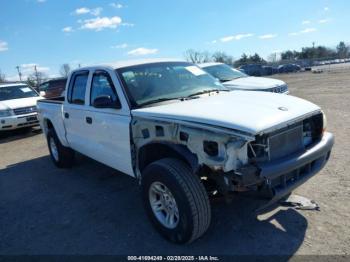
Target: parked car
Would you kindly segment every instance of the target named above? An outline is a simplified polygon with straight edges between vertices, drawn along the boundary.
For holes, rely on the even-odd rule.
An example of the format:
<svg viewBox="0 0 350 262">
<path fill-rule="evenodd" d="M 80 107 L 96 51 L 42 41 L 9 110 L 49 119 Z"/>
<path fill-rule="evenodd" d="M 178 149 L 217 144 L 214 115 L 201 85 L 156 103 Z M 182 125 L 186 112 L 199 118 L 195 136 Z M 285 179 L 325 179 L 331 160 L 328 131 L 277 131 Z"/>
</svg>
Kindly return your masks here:
<svg viewBox="0 0 350 262">
<path fill-rule="evenodd" d="M 39 86 L 39 89 L 40 95 L 46 98 L 53 98 L 60 97 L 64 91 L 66 86 L 67 78 L 55 78 L 57 79 L 52 79 L 43 83 Z"/>
<path fill-rule="evenodd" d="M 0 84 L 0 131 L 17 129 L 19 128 L 30 127 L 40 125 L 37 117 L 37 109 L 36 104 L 39 99 L 41 99 L 38 93 L 33 89 L 25 84 L 16 83 L 14 84 Z"/>
<path fill-rule="evenodd" d="M 263 74 L 264 75 L 272 75 L 273 73 L 273 67 L 271 66 L 262 66 Z"/>
<path fill-rule="evenodd" d="M 122 63 L 111 65 L 86 67 L 74 70 L 69 78 L 65 98 L 38 101 L 40 123 L 44 131 L 53 163 L 58 167 L 72 167 L 75 150 L 139 180 L 146 212 L 156 229 L 169 240 L 178 243 L 192 242 L 205 233 L 210 225 L 211 215 L 209 196 L 219 194 L 226 196 L 232 192 L 251 191 L 270 195 L 271 204 L 287 195 L 321 170 L 329 158 L 334 139 L 332 134 L 325 131 L 326 125 L 325 115 L 317 105 L 296 97 L 263 92 L 230 91 L 196 65 L 186 62 L 175 62 L 168 60 L 156 61 L 147 61 Z"/>
<path fill-rule="evenodd" d="M 279 73 L 289 73 L 301 71 L 301 67 L 299 65 L 293 64 L 286 64 L 284 65 L 280 65 L 278 68 Z"/>
<path fill-rule="evenodd" d="M 263 71 L 262 65 L 256 64 L 246 64 L 248 65 L 243 65 L 239 67 L 239 70 L 243 70 L 244 72 L 245 73 L 250 76 L 262 76 L 264 74 Z"/>
<path fill-rule="evenodd" d="M 257 77 L 248 76 L 248 75 L 225 64 L 221 63 L 204 63 L 198 65 L 207 72 L 219 80 L 222 84 L 230 89 L 235 90 L 258 91 L 262 91 L 288 94 L 289 92 L 287 84 L 283 81 L 269 78 Z"/>
</svg>

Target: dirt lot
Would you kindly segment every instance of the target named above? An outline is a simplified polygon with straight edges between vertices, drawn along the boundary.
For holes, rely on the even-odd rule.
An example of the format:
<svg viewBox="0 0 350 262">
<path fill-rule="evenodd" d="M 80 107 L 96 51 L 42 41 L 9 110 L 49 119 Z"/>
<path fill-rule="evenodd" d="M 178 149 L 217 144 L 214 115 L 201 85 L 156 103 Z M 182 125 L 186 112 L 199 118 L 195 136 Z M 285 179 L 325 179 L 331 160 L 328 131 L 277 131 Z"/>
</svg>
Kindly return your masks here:
<svg viewBox="0 0 350 262">
<path fill-rule="evenodd" d="M 220 255 L 227 254 L 249 254 L 253 255 L 282 254 L 289 256 L 296 254 L 350 254 L 350 136 L 350 70 L 338 69 L 321 74 L 303 73 L 275 76 L 286 81 L 289 85 L 291 94 L 310 100 L 322 106 L 328 117 L 328 130 L 336 135 L 336 143 L 331 159 L 324 170 L 296 191 L 297 194 L 313 199 L 320 205 L 320 211 L 298 211 L 294 209 L 279 208 L 267 214 L 257 217 L 252 214 L 255 202 L 249 199 L 237 198 L 230 204 L 220 203 L 212 203 L 213 215 L 211 228 L 201 239 L 189 245 L 181 246 L 171 244 L 165 241 L 153 230 L 144 213 L 137 184 L 133 179 L 79 155 L 75 167 L 70 170 L 60 170 L 54 167 L 49 158 L 45 140 L 42 134 L 17 132 L 3 135 L 0 139 L 0 254 L 137 254 L 141 255 L 178 254 Z"/>
</svg>

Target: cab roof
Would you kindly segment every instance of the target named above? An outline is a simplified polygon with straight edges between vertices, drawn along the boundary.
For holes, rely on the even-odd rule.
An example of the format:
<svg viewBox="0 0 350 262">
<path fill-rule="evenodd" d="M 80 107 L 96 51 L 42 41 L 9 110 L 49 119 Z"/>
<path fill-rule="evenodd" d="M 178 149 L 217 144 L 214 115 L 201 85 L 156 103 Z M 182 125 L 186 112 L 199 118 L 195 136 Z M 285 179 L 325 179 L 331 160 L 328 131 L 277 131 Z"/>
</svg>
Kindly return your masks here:
<svg viewBox="0 0 350 262">
<path fill-rule="evenodd" d="M 83 70 L 94 69 L 100 67 L 107 67 L 115 69 L 123 68 L 126 67 L 139 65 L 152 63 L 169 62 L 188 62 L 182 59 L 175 59 L 161 58 L 157 58 L 155 59 L 147 59 L 133 60 L 119 61 L 115 62 L 98 64 L 90 66 L 83 67 L 79 68 L 79 70 Z"/>
</svg>

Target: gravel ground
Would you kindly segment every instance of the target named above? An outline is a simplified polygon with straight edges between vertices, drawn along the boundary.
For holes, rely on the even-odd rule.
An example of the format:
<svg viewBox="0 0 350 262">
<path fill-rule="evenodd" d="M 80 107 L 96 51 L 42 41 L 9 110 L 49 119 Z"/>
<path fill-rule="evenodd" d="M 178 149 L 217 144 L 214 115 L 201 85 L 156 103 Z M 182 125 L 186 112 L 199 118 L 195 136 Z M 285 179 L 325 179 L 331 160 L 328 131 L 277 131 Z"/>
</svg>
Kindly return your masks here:
<svg viewBox="0 0 350 262">
<path fill-rule="evenodd" d="M 0 254 L 127 254 L 150 255 L 167 254 L 171 255 L 190 254 L 207 255 L 211 254 L 220 255 L 230 254 L 265 255 L 276 254 L 290 256 L 297 254 L 350 254 L 350 183 L 349 179 L 350 145 L 350 103 L 350 70 L 338 69 L 320 74 L 304 73 L 273 76 L 286 81 L 289 85 L 291 94 L 310 100 L 322 106 L 328 117 L 328 130 L 336 135 L 336 143 L 330 161 L 323 171 L 299 188 L 296 193 L 316 201 L 320 206 L 320 211 L 300 211 L 290 208 L 278 208 L 266 214 L 256 217 L 253 213 L 256 204 L 254 200 L 237 197 L 230 203 L 216 202 L 212 203 L 213 217 L 210 229 L 200 240 L 188 245 L 176 245 L 166 242 L 154 231 L 144 213 L 137 183 L 131 178 L 82 156 L 78 156 L 76 165 L 70 170 L 62 170 L 55 168 L 48 156 L 48 151 L 44 137 L 40 132 L 16 132 L 2 134 L 0 140 Z"/>
</svg>

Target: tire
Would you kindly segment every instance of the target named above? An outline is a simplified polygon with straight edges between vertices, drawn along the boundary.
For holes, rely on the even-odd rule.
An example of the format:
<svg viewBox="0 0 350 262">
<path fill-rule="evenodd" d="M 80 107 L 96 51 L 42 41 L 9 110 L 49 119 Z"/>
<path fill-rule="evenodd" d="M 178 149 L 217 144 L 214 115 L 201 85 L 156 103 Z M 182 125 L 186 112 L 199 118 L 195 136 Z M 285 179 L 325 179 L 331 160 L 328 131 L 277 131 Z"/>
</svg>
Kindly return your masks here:
<svg viewBox="0 0 350 262">
<path fill-rule="evenodd" d="M 60 168 L 69 168 L 73 166 L 75 152 L 70 148 L 63 146 L 59 140 L 56 133 L 54 129 L 50 129 L 47 134 L 47 140 L 48 146 L 50 153 L 51 158 L 55 165 Z"/>
<path fill-rule="evenodd" d="M 192 173 L 188 165 L 178 159 L 166 158 L 154 162 L 146 167 L 142 175 L 142 192 L 143 200 L 146 212 L 155 228 L 168 240 L 175 243 L 189 243 L 195 240 L 204 234 L 207 230 L 210 224 L 211 218 L 211 210 L 208 196 L 204 187 L 200 180 L 196 175 Z M 174 199 L 175 205 L 169 204 L 168 207 L 175 206 L 172 211 L 174 215 L 172 220 L 173 224 L 165 222 L 168 220 L 162 218 L 166 217 L 167 212 L 167 208 L 158 211 L 154 211 L 155 202 L 162 202 L 162 196 L 155 200 L 154 195 L 161 189 L 170 192 L 170 199 Z M 163 204 L 159 204 L 158 208 L 167 207 L 166 199 L 168 194 L 165 194 Z M 153 202 L 153 209 L 151 204 Z"/>
</svg>

